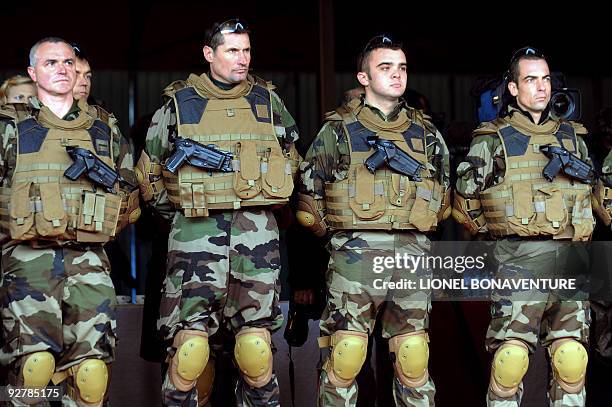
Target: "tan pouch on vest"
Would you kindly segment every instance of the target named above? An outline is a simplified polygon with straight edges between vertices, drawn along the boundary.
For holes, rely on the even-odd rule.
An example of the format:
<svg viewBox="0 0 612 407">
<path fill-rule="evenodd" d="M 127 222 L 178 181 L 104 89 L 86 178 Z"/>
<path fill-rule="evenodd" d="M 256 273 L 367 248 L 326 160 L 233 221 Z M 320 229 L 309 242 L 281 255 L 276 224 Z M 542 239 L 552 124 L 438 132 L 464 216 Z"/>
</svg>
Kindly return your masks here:
<svg viewBox="0 0 612 407">
<path fill-rule="evenodd" d="M 545 213 L 537 213 L 538 226 L 542 234 L 556 235 L 562 233 L 565 229 L 568 223 L 569 218 L 567 209 L 564 202 L 562 191 L 555 187 L 545 187 L 538 190 L 546 195 L 544 201 L 545 209 Z"/>
<path fill-rule="evenodd" d="M 30 188 L 33 182 L 29 182 L 25 183 L 17 183 L 12 189 L 10 200 L 10 230 L 11 238 L 18 240 L 23 239 L 24 235 L 31 230 L 34 223 L 34 215 L 32 212 L 30 205 Z"/>
<path fill-rule="evenodd" d="M 527 184 L 512 184 L 513 204 L 513 216 L 509 216 L 507 217 L 510 228 L 516 233 L 522 236 L 528 236 L 537 235 L 539 231 L 535 221 L 536 217 L 532 194 L 531 185 Z"/>
<path fill-rule="evenodd" d="M 357 166 L 353 174 L 354 196 L 349 197 L 349 205 L 357 217 L 364 220 L 376 220 L 383 216 L 385 211 L 385 196 L 381 193 L 376 195 L 375 175 L 369 172 L 365 166 Z M 379 188 L 384 189 L 383 185 L 379 184 Z"/>
<path fill-rule="evenodd" d="M 399 207 L 403 207 L 406 205 L 409 198 L 411 194 L 411 184 L 408 177 L 401 174 L 393 173 L 392 172 L 391 176 L 389 192 L 389 200 L 390 204 Z"/>
<path fill-rule="evenodd" d="M 77 241 L 82 242 L 107 242 L 115 233 L 121 202 L 121 197 L 117 195 L 90 191 L 83 191 L 82 201 L 77 226 Z"/>
<path fill-rule="evenodd" d="M 575 206 L 574 207 L 572 217 L 572 225 L 574 229 L 574 234 L 572 238 L 573 241 L 588 241 L 594 229 L 592 218 L 584 217 L 584 210 L 589 208 L 590 204 L 590 194 L 581 194 L 576 196 Z"/>
<path fill-rule="evenodd" d="M 38 234 L 43 237 L 49 237 L 60 236 L 66 231 L 67 223 L 67 217 L 63 205 L 59 184 L 48 183 L 39 185 L 40 196 L 43 209 L 35 214 L 35 223 Z"/>
<path fill-rule="evenodd" d="M 235 173 L 234 182 L 234 188 L 236 195 L 242 199 L 249 199 L 253 198 L 259 194 L 261 190 L 260 175 L 260 158 L 257 154 L 256 143 L 251 141 L 243 141 L 238 144 L 238 155 L 237 157 L 240 161 L 240 171 Z"/>
<path fill-rule="evenodd" d="M 419 231 L 424 232 L 431 230 L 437 223 L 437 215 L 440 208 L 442 199 L 440 190 L 435 184 L 433 180 L 425 179 L 422 181 L 416 183 L 416 194 L 414 204 L 410 212 L 409 222 L 416 227 Z"/>
<path fill-rule="evenodd" d="M 206 202 L 206 193 L 204 184 L 198 183 L 180 183 L 179 187 L 181 200 L 180 205 L 183 210 L 186 217 L 202 217 L 209 216 L 208 208 Z"/>
<path fill-rule="evenodd" d="M 291 194 L 293 190 L 293 182 L 290 163 L 286 157 L 284 157 L 280 151 L 271 151 L 267 158 L 261 163 L 261 168 L 263 176 L 262 187 L 265 196 L 271 198 L 288 198 Z"/>
</svg>

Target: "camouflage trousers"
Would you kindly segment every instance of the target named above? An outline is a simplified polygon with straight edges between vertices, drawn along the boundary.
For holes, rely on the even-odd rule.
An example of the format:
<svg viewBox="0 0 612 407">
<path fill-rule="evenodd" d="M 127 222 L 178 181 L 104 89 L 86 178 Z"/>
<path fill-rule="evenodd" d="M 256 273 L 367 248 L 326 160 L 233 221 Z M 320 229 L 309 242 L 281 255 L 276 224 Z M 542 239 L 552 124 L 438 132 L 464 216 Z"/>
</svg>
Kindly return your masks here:
<svg viewBox="0 0 612 407">
<path fill-rule="evenodd" d="M 169 342 L 179 330 L 187 329 L 206 332 L 212 337 L 222 326 L 235 334 L 244 327 L 268 328 L 272 333 L 281 327 L 283 319 L 279 304 L 279 279 L 280 263 L 279 234 L 275 218 L 270 210 L 253 209 L 233 211 L 213 212 L 207 218 L 187 218 L 180 214 L 175 215 L 168 245 L 167 275 L 164 282 L 158 326 L 163 337 Z M 276 377 L 274 374 L 269 383 L 261 388 L 252 388 L 240 377 L 236 389 L 237 404 L 241 406 L 263 405 L 270 406 L 278 405 L 280 396 Z M 197 389 L 184 392 L 175 389 L 167 373 L 162 386 L 163 403 L 168 406 L 197 406 Z"/>
<path fill-rule="evenodd" d="M 5 343 L 0 354 L 1 364 L 9 366 L 9 384 L 17 386 L 23 383 L 21 371 L 26 356 L 34 352 L 47 351 L 55 357 L 55 372 L 60 372 L 87 359 L 100 359 L 108 364 L 114 360 L 116 337 L 116 300 L 114 288 L 109 273 L 111 267 L 102 246 L 70 246 L 33 249 L 27 243 L 3 249 L 2 257 L 2 290 L 0 295 L 2 307 L 2 326 Z M 76 406 L 76 402 L 64 391 L 63 406 Z M 65 389 L 69 381 L 72 388 L 72 377 L 62 383 Z M 17 400 L 9 404 L 17 406 L 25 404 Z"/>
<path fill-rule="evenodd" d="M 414 270 L 413 274 L 410 269 L 391 267 L 375 267 L 381 257 L 421 256 L 430 251 L 430 242 L 426 236 L 420 233 L 371 231 L 372 232 L 338 232 L 332 238 L 330 244 L 331 255 L 326 279 L 328 302 L 320 322 L 321 336 L 330 335 L 339 330 L 345 330 L 372 334 L 378 313 L 382 310 L 382 335 L 386 338 L 428 329 L 431 304 L 430 293 L 413 289 L 390 289 L 384 282 L 398 282 L 405 279 L 413 280 L 428 275 L 428 270 Z M 353 382 L 349 387 L 336 387 L 331 383 L 325 370 L 321 370 L 319 381 L 319 405 L 329 407 L 351 407 L 356 405 L 358 388 L 357 383 Z M 434 405 L 435 386 L 431 378 L 422 386 L 415 388 L 410 388 L 403 385 L 396 376 L 393 389 L 396 406 L 409 407 L 425 407 Z"/>
<path fill-rule="evenodd" d="M 533 354 L 538 344 L 547 348 L 556 340 L 562 338 L 573 338 L 587 346 L 590 321 L 589 301 L 567 299 L 551 292 L 534 291 L 506 292 L 493 291 L 492 295 L 491 318 L 486 338 L 487 351 L 494 353 L 506 340 L 517 339 L 525 343 L 529 349 L 529 353 Z M 567 277 L 567 265 L 571 256 L 581 255 L 580 248 L 573 247 L 566 242 L 544 241 L 517 241 L 501 240 L 496 245 L 494 255 L 499 264 L 496 277 L 510 278 L 514 276 L 527 277 Z M 559 407 L 584 407 L 586 397 L 584 387 L 577 395 L 565 392 L 554 379 L 551 366 L 549 370 L 549 388 L 547 394 L 550 406 Z M 519 407 L 524 387 L 521 382 L 518 392 L 510 398 L 499 397 L 489 389 L 487 397 L 487 407 Z"/>
</svg>

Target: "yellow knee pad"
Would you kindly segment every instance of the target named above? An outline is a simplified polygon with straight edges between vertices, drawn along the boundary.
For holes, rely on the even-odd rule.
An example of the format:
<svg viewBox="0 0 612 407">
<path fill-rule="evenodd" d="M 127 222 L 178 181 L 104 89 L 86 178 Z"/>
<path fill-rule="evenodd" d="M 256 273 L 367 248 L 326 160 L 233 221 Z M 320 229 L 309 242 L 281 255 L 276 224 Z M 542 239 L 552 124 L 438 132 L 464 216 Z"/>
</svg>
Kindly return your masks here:
<svg viewBox="0 0 612 407">
<path fill-rule="evenodd" d="M 208 362 L 210 354 L 210 350 L 208 342 L 208 333 L 195 330 L 181 330 L 174 336 L 173 345 L 176 351 L 170 362 L 170 380 L 175 387 L 181 391 L 189 391 L 196 385 L 198 378 L 203 372 Z"/>
<path fill-rule="evenodd" d="M 399 379 L 405 386 L 413 388 L 423 386 L 428 380 L 428 361 L 429 355 L 428 336 L 426 332 L 421 330 L 415 332 L 394 336 L 389 341 L 389 351 L 395 354 L 395 360 L 394 365 L 396 374 Z"/>
<path fill-rule="evenodd" d="M 50 352 L 44 351 L 36 352 L 25 356 L 23 362 L 21 371 L 24 387 L 37 388 L 46 387 L 54 374 L 55 368 L 55 361 L 53 356 Z"/>
<path fill-rule="evenodd" d="M 549 348 L 555 379 L 559 384 L 562 389 L 569 393 L 579 393 L 584 386 L 588 359 L 588 353 L 584 346 L 576 340 L 571 338 L 562 338 L 554 341 Z"/>
<path fill-rule="evenodd" d="M 273 371 L 273 357 L 271 347 L 271 336 L 269 331 L 264 328 L 247 328 L 240 331 L 236 336 L 236 342 L 234 351 L 234 355 L 240 371 L 245 381 L 251 386 L 257 388 L 262 387 L 270 381 Z"/>
<path fill-rule="evenodd" d="M 517 392 L 522 379 L 527 371 L 529 364 L 529 352 L 526 344 L 519 340 L 512 339 L 505 342 L 498 348 L 494 356 L 492 369 L 491 373 L 490 388 L 493 393 L 501 397 L 506 398 L 513 396 Z"/>
<path fill-rule="evenodd" d="M 330 383 L 337 387 L 345 388 L 350 386 L 354 381 L 362 366 L 364 364 L 367 353 L 368 336 L 366 333 L 344 330 L 338 330 L 332 336 L 318 338 L 320 347 L 331 347 L 332 349 L 329 358 L 325 363 L 323 368 L 327 373 Z"/>
<path fill-rule="evenodd" d="M 78 365 L 74 379 L 75 385 L 78 390 L 80 398 L 87 403 L 92 404 L 100 403 L 103 399 L 108 385 L 108 369 L 106 364 L 104 361 L 97 359 L 87 359 Z"/>
<path fill-rule="evenodd" d="M 101 406 L 105 396 L 109 378 L 109 372 L 105 362 L 98 359 L 85 359 L 82 362 L 67 369 L 54 374 L 52 379 L 54 384 L 58 384 L 62 382 L 67 378 L 72 377 L 72 381 L 68 383 L 68 394 L 76 401 L 79 406 L 83 404 L 94 406 Z"/>
</svg>

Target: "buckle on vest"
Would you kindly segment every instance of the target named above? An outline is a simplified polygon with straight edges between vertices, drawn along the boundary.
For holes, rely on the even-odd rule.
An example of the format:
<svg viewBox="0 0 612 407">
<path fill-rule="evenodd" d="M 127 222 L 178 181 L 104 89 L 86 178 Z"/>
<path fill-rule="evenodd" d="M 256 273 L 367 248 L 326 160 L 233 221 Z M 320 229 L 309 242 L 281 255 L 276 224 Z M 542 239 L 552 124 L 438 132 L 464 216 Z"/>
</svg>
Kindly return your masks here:
<svg viewBox="0 0 612 407">
<path fill-rule="evenodd" d="M 234 117 L 235 115 L 235 109 L 231 108 L 227 108 L 229 109 L 226 109 L 227 115 L 229 117 Z"/>
</svg>

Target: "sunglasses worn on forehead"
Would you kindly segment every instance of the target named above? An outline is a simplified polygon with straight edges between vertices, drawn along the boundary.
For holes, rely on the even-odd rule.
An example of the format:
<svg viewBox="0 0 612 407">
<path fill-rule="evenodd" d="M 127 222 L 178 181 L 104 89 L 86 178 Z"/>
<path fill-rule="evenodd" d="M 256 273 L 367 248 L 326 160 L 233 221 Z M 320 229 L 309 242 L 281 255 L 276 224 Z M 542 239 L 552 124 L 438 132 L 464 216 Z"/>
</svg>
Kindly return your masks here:
<svg viewBox="0 0 612 407">
<path fill-rule="evenodd" d="M 514 63 L 516 60 L 524 56 L 529 56 L 531 55 L 540 58 L 545 59 L 545 58 L 544 54 L 537 49 L 529 46 L 518 49 L 512 56 L 510 64 Z"/>
<path fill-rule="evenodd" d="M 217 26 L 213 32 L 212 36 L 218 33 L 224 34 L 235 33 L 242 33 L 248 31 L 248 25 L 245 21 L 238 19 L 231 19 L 221 23 Z"/>
<path fill-rule="evenodd" d="M 401 44 L 394 42 L 391 36 L 382 34 L 376 36 L 369 40 L 364 48 L 363 52 L 364 54 L 368 52 L 377 48 L 394 47 L 401 47 Z"/>
</svg>

